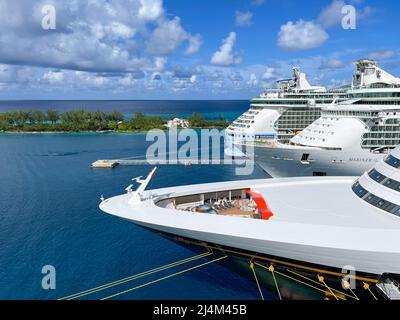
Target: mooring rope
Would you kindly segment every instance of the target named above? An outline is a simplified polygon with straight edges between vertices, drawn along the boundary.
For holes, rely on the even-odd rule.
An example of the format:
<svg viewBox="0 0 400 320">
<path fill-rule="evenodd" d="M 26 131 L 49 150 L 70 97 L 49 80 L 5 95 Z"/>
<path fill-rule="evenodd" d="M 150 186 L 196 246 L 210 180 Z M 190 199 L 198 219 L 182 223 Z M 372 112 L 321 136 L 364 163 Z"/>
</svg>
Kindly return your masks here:
<svg viewBox="0 0 400 320">
<path fill-rule="evenodd" d="M 368 290 L 375 300 L 379 300 L 377 298 L 373 293 L 370 288 L 370 285 L 368 283 L 364 282 L 363 283 L 363 288 L 366 290 Z"/>
<path fill-rule="evenodd" d="M 253 260 L 252 258 L 250 261 L 250 269 L 251 269 L 255 279 L 260 295 L 262 300 L 264 300 L 264 297 L 258 280 L 255 270 Z"/>
<path fill-rule="evenodd" d="M 70 300 L 78 298 L 103 290 L 137 279 L 155 273 L 177 266 L 208 256 L 214 254 L 208 251 L 207 252 L 191 257 L 187 258 L 165 265 L 137 274 L 117 280 L 83 291 L 58 299 L 60 300 Z"/>
<path fill-rule="evenodd" d="M 317 276 L 318 280 L 319 281 L 325 285 L 325 286 L 329 291 L 335 298 L 336 300 L 340 300 L 339 299 L 333 292 L 329 286 L 325 283 L 324 278 L 324 277 L 318 274 Z"/>
<path fill-rule="evenodd" d="M 152 281 L 145 283 L 129 289 L 116 293 L 106 297 L 99 299 L 101 300 L 105 300 L 113 298 L 120 295 L 125 294 L 144 287 L 158 282 L 187 272 L 201 267 L 221 260 L 226 258 L 229 256 L 224 256 L 218 258 L 189 268 L 172 274 Z"/>
<path fill-rule="evenodd" d="M 289 272 L 298 276 L 311 282 L 319 285 L 320 286 L 325 287 L 324 285 L 319 282 L 312 279 L 294 271 L 290 269 L 285 269 Z M 346 293 L 334 288 L 332 288 L 332 290 L 345 296 L 350 298 L 355 299 L 354 297 Z M 324 292 L 325 292 L 325 290 L 319 289 L 320 290 Z M 297 280 L 294 278 L 293 278 L 293 279 Z M 316 289 L 318 289 L 317 287 Z"/>
</svg>

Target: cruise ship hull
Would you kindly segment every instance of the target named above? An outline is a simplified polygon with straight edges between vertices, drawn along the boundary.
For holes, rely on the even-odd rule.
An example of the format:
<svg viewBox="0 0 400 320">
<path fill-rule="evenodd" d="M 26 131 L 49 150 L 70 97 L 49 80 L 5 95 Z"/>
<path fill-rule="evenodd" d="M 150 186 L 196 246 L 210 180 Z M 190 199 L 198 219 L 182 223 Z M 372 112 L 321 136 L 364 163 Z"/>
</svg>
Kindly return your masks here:
<svg viewBox="0 0 400 320">
<path fill-rule="evenodd" d="M 225 234 L 218 234 L 207 232 L 202 232 L 191 230 L 186 230 L 179 228 L 170 227 L 128 219 L 128 221 L 165 234 L 173 234 L 184 238 L 208 243 L 225 248 L 231 247 L 235 247 L 234 253 L 239 254 L 245 252 L 253 252 L 254 256 L 260 255 L 261 256 L 278 257 L 282 259 L 288 259 L 296 261 L 300 264 L 309 264 L 331 268 L 335 270 L 342 270 L 343 266 L 354 265 L 361 266 L 366 264 L 367 261 L 373 260 L 379 262 L 388 260 L 388 256 L 380 253 L 372 254 L 368 252 L 352 251 L 347 251 L 323 248 L 316 246 L 304 246 L 291 243 L 283 243 L 272 241 L 247 238 L 243 238 Z M 383 272 L 372 269 L 367 269 L 363 273 L 379 277 Z"/>
<path fill-rule="evenodd" d="M 233 247 L 224 246 L 194 239 L 186 238 L 166 233 L 158 233 L 162 236 L 198 254 L 205 252 L 207 250 L 212 253 L 208 259 L 213 259 L 219 256 L 225 256 L 230 257 L 228 261 L 224 260 L 222 266 L 242 276 L 246 276 L 254 281 L 253 267 L 264 298 L 269 299 L 312 300 L 331 299 L 335 300 L 335 297 L 341 300 L 352 300 L 363 299 L 370 300 L 375 298 L 370 293 L 363 288 L 363 283 L 369 283 L 375 297 L 379 295 L 379 291 L 375 292 L 374 285 L 381 279 L 379 275 L 358 272 L 348 279 L 353 282 L 353 289 L 357 294 L 357 298 L 343 288 L 342 283 L 343 278 L 348 274 L 346 270 L 319 265 L 263 254 L 258 252 L 243 250 Z M 319 275 L 323 275 L 326 286 L 322 283 L 315 285 Z M 269 269 L 272 264 L 274 268 L 274 277 Z M 152 229 L 145 228 L 151 231 Z"/>
<path fill-rule="evenodd" d="M 359 272 L 378 275 L 385 273 L 400 274 L 400 253 L 394 238 L 399 238 L 398 230 L 392 225 L 399 222 L 397 217 L 388 216 L 382 218 L 378 227 L 374 225 L 375 213 L 364 213 L 358 217 L 359 213 L 349 211 L 372 210 L 368 206 L 364 208 L 356 207 L 340 214 L 331 207 L 335 205 L 330 194 L 321 195 L 321 204 L 325 201 L 328 211 L 317 204 L 313 205 L 313 193 L 322 186 L 334 192 L 337 188 L 337 196 L 346 196 L 354 178 L 329 179 L 324 182 L 312 177 L 301 192 L 290 200 L 288 196 L 292 193 L 297 184 L 293 179 L 276 179 L 241 181 L 151 190 L 152 199 L 136 205 L 129 204 L 129 194 L 113 197 L 102 202 L 99 207 L 104 211 L 144 227 L 185 238 L 270 256 L 283 258 L 340 269 L 349 265 Z M 159 207 L 155 203 L 161 199 L 216 190 L 224 190 L 238 187 L 258 189 L 264 196 L 275 216 L 268 220 L 264 220 L 194 213 Z M 358 202 L 357 196 L 349 194 L 350 202 L 346 204 L 351 206 L 351 201 Z M 318 219 L 324 220 L 321 224 Z"/>
<path fill-rule="evenodd" d="M 273 177 L 317 176 L 355 176 L 360 175 L 371 168 L 387 154 L 382 153 L 372 153 L 368 151 L 361 152 L 357 152 L 338 150 L 323 150 L 316 148 L 304 148 L 298 147 L 294 148 L 288 147 L 264 147 L 254 146 L 254 154 L 248 154 L 249 158 L 254 157 L 254 161 L 265 171 Z"/>
</svg>

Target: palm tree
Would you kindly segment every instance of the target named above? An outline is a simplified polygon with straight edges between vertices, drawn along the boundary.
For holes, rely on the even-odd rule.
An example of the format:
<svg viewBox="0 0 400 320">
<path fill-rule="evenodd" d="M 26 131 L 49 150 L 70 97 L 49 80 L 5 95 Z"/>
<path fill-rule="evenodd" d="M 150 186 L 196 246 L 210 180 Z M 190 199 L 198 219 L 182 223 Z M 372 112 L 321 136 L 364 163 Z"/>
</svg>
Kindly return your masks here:
<svg viewBox="0 0 400 320">
<path fill-rule="evenodd" d="M 59 122 L 60 117 L 58 111 L 54 110 L 48 110 L 46 114 L 47 114 L 47 120 L 49 121 L 53 124 L 55 124 L 58 120 Z"/>
</svg>

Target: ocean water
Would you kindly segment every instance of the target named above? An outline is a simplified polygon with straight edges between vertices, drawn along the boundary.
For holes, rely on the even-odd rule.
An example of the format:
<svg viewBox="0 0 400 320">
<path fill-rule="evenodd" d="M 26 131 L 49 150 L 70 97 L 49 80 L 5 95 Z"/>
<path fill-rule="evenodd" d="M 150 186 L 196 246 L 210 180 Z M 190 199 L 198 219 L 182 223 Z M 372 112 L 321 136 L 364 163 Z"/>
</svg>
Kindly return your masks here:
<svg viewBox="0 0 400 320">
<path fill-rule="evenodd" d="M 67 111 L 81 109 L 89 111 L 94 111 L 98 110 L 105 111 L 119 111 L 129 118 L 135 112 L 142 112 L 148 115 L 153 115 L 165 117 L 189 117 L 194 112 L 200 112 L 206 120 L 216 120 L 222 114 L 227 120 L 232 121 L 249 108 L 249 101 L 245 100 L 151 100 L 112 100 L 108 101 L 90 100 L 67 100 L 63 101 L 43 100 L 45 101 L 37 100 L 33 101 L 29 100 L 11 100 L 9 101 L 0 101 L 0 112 L 20 110 L 38 109 L 44 111 L 51 109 L 56 109 L 60 111 Z"/>
<path fill-rule="evenodd" d="M 123 193 L 131 178 L 140 175 L 145 175 L 151 170 L 151 166 L 120 166 L 111 170 L 93 169 L 89 166 L 94 160 L 106 158 L 120 158 L 144 155 L 148 144 L 144 134 L 8 134 L 2 133 L 0 139 L 0 299 L 56 299 L 192 256 L 193 252 L 155 233 L 101 212 L 98 208 L 100 195 L 107 197 Z M 224 266 L 228 259 L 219 264 L 212 264 L 117 297 L 121 299 L 259 299 L 259 294 L 253 279 L 231 271 Z M 235 175 L 233 166 L 159 166 L 158 172 L 151 183 L 150 188 L 178 185 L 233 180 L 244 178 L 264 178 L 265 174 L 257 166 L 251 176 L 240 177 Z M 180 267 L 83 298 L 96 299 L 130 288 L 183 269 Z M 41 271 L 44 265 L 53 265 L 56 271 L 56 290 L 44 290 L 41 285 L 43 275 Z"/>
</svg>

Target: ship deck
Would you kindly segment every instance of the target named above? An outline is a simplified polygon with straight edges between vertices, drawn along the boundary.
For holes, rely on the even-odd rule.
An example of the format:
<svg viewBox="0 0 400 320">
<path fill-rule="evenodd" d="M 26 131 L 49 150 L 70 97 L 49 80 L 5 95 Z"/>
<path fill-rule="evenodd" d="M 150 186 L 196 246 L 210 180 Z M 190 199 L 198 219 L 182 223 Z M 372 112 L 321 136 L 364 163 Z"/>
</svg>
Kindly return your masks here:
<svg viewBox="0 0 400 320">
<path fill-rule="evenodd" d="M 273 214 L 270 221 L 276 221 L 317 225 L 363 228 L 400 229 L 400 218 L 396 216 L 376 208 L 358 198 L 351 189 L 356 177 L 322 177 L 308 177 L 294 180 L 290 178 L 227 182 L 160 189 L 151 191 L 153 195 L 157 194 L 162 197 L 167 194 L 170 198 L 182 195 L 214 191 L 224 191 L 239 188 L 248 188 L 262 195 Z"/>
<path fill-rule="evenodd" d="M 314 179 L 305 184 L 300 184 L 295 182 L 265 185 L 253 188 L 262 194 L 274 214 L 274 219 L 282 221 L 311 224 L 363 228 L 367 228 L 400 229 L 400 218 L 394 215 L 378 209 L 364 201 L 362 201 L 352 192 L 351 187 L 354 182 L 355 178 L 331 179 Z"/>
</svg>

